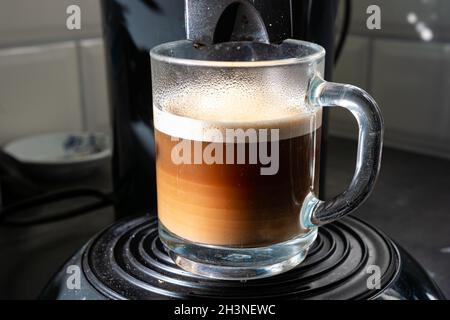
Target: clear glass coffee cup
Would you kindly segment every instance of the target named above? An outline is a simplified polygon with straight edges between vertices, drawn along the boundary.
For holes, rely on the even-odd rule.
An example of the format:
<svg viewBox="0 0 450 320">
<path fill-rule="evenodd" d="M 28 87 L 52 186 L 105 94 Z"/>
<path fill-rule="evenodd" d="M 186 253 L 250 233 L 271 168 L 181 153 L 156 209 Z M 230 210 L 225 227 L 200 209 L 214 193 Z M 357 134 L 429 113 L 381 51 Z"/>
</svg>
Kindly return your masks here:
<svg viewBox="0 0 450 320">
<path fill-rule="evenodd" d="M 156 145 L 157 189 L 159 236 L 169 254 L 178 266 L 194 274 L 217 279 L 243 280 L 267 277 L 287 271 L 302 262 L 317 236 L 319 226 L 343 217 L 355 209 L 366 199 L 373 188 L 380 166 L 383 132 L 383 120 L 376 102 L 364 91 L 354 86 L 328 82 L 323 79 L 325 50 L 320 45 L 296 40 L 286 40 L 279 45 L 250 42 L 231 42 L 207 46 L 197 45 L 188 39 L 159 45 L 151 50 L 154 125 Z M 341 107 L 350 111 L 356 119 L 359 127 L 359 139 L 355 174 L 348 189 L 331 200 L 323 201 L 318 198 L 321 136 L 323 107 Z"/>
</svg>

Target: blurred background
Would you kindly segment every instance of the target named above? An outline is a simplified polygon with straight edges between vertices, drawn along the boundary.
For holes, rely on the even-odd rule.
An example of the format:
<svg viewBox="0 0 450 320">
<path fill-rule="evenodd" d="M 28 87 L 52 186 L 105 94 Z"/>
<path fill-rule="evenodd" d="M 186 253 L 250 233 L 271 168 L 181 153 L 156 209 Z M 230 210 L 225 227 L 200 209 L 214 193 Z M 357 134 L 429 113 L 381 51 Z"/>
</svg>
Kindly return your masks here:
<svg viewBox="0 0 450 320">
<path fill-rule="evenodd" d="M 109 130 L 109 114 L 99 1 L 41 0 L 37 1 L 21 0 L 3 0 L 0 5 L 0 98 L 0 145 L 15 139 L 33 134 L 65 130 Z M 354 84 L 370 92 L 381 106 L 386 122 L 385 145 L 450 159 L 450 32 L 450 2 L 443 0 L 408 0 L 378 1 L 354 0 L 349 35 L 334 76 L 335 81 Z M 351 116 L 340 110 L 332 113 L 331 134 L 344 137 L 354 137 L 356 127 Z M 64 27 L 67 16 L 65 12 L 68 5 L 79 4 L 82 10 L 82 30 L 68 30 Z M 382 12 L 382 30 L 369 30 L 366 26 L 367 15 L 366 10 L 370 4 L 380 5 Z M 336 24 L 339 31 L 342 25 L 342 16 Z"/>
<path fill-rule="evenodd" d="M 449 298 L 450 291 L 450 50 L 450 0 L 353 0 L 348 37 L 335 70 L 334 81 L 354 84 L 368 91 L 379 104 L 385 119 L 385 150 L 381 175 L 374 194 L 359 210 L 357 215 L 379 227 L 404 247 L 423 264 Z M 111 129 L 100 5 L 97 0 L 1 0 L 0 5 L 0 147 L 18 139 L 44 133 L 63 132 L 100 132 L 111 135 Z M 50 224 L 17 228 L 0 227 L 0 298 L 35 298 L 46 282 L 62 263 L 90 237 L 114 220 L 111 208 L 102 208 L 89 214 Z M 327 161 L 327 197 L 345 189 L 353 174 L 357 126 L 351 115 L 342 110 L 332 110 L 330 118 L 329 154 Z M 41 188 L 52 191 L 76 186 L 109 192 L 111 188 L 110 164 L 107 162 L 84 178 L 53 182 L 43 181 Z M 78 4 L 82 11 L 81 30 L 68 30 L 65 26 L 67 17 L 66 8 L 72 4 Z M 370 30 L 366 27 L 367 7 L 373 3 L 381 7 L 381 30 Z M 13 203 L 5 182 L 0 179 L 1 205 Z M 50 209 L 47 207 L 25 211 L 22 215 L 38 215 Z M 337 34 L 345 28 L 341 10 L 336 25 Z M 51 209 L 56 211 L 69 207 L 68 203 L 55 203 Z"/>
<path fill-rule="evenodd" d="M 354 84 L 368 91 L 378 102 L 384 115 L 386 128 L 385 145 L 396 148 L 450 159 L 450 38 L 449 27 L 450 2 L 443 0 L 397 0 L 389 1 L 360 0 L 352 2 L 352 16 L 349 36 L 344 48 L 342 58 L 337 65 L 334 78 L 335 81 Z M 333 111 L 330 126 L 332 134 L 344 137 L 354 137 L 356 126 L 349 125 L 353 118 Z M 369 6 L 375 4 L 381 8 L 381 30 L 369 30 L 366 25 L 368 15 L 366 11 Z M 336 25 L 341 26 L 342 16 Z"/>
<path fill-rule="evenodd" d="M 106 84 L 104 54 L 99 1 L 86 0 L 78 1 L 41 0 L 37 1 L 21 0 L 5 0 L 0 3 L 0 97 L 0 144 L 4 144 L 14 139 L 34 134 L 57 131 L 108 130 L 109 124 L 108 102 Z M 82 30 L 69 30 L 65 27 L 67 18 L 66 9 L 70 4 L 78 4 L 82 10 Z"/>
</svg>

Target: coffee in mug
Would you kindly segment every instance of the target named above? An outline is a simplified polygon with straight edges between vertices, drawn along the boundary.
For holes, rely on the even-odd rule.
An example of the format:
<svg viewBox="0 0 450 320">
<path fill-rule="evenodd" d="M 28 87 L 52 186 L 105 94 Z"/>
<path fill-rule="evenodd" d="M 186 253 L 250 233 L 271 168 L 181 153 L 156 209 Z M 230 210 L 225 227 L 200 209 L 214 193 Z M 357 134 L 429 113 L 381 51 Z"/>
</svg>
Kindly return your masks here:
<svg viewBox="0 0 450 320">
<path fill-rule="evenodd" d="M 243 280 L 267 277 L 287 271 L 302 262 L 317 236 L 319 226 L 341 218 L 354 210 L 366 199 L 373 188 L 380 166 L 383 129 L 383 121 L 377 104 L 366 92 L 353 86 L 328 82 L 323 79 L 325 50 L 317 44 L 289 39 L 278 45 L 246 41 L 197 46 L 189 40 L 177 41 L 156 46 L 151 52 L 154 128 L 156 141 L 157 205 L 159 224 L 159 237 L 170 256 L 179 267 L 195 274 L 216 279 Z M 348 189 L 330 200 L 324 201 L 318 198 L 323 107 L 344 107 L 356 117 L 360 131 L 355 174 Z"/>
</svg>

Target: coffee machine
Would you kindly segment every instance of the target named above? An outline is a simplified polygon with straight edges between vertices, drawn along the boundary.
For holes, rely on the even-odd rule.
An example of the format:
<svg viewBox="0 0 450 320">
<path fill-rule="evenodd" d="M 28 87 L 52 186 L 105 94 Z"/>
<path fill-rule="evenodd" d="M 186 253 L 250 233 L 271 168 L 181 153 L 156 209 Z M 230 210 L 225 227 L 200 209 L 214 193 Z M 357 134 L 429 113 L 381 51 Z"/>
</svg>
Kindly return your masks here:
<svg viewBox="0 0 450 320">
<path fill-rule="evenodd" d="M 230 1 L 226 0 L 208 1 L 182 1 L 136 0 L 128 1 L 103 1 L 103 18 L 109 73 L 109 87 L 113 124 L 114 143 L 113 152 L 113 172 L 114 192 L 116 196 L 116 212 L 118 217 L 153 211 L 156 207 L 155 168 L 151 152 L 136 131 L 136 126 L 140 124 L 148 128 L 152 127 L 153 120 L 152 115 L 151 79 L 149 50 L 157 44 L 187 38 L 201 43 L 224 42 L 233 36 L 252 37 L 256 40 L 265 33 L 271 43 L 279 43 L 288 38 L 301 39 L 317 43 L 327 50 L 325 78 L 330 80 L 332 76 L 335 16 L 337 11 L 338 0 L 303 1 L 280 0 Z M 241 19 L 248 19 L 243 27 L 233 33 L 234 26 L 244 25 Z M 326 152 L 326 132 L 324 132 L 323 147 Z M 325 110 L 324 123 L 327 118 Z"/>
<path fill-rule="evenodd" d="M 105 35 L 114 141 L 113 167 L 114 192 L 116 199 L 115 213 L 120 221 L 101 232 L 69 259 L 42 293 L 43 299 L 181 299 L 222 298 L 343 299 L 442 299 L 443 295 L 419 264 L 405 251 L 377 229 L 355 218 L 347 218 L 320 228 L 319 235 L 304 262 L 293 270 L 273 277 L 243 282 L 208 279 L 190 274 L 178 268 L 167 255 L 158 237 L 156 214 L 156 190 L 152 138 L 152 103 L 149 49 L 160 43 L 186 38 L 205 44 L 240 39 L 278 43 L 288 38 L 301 39 L 321 44 L 328 51 L 324 78 L 331 80 L 334 48 L 334 26 L 339 0 L 187 0 L 183 1 L 139 0 L 103 0 L 102 7 Z M 68 288 L 66 269 L 75 266 L 81 270 L 80 288 Z M 325 112 L 323 121 L 322 156 L 326 156 L 326 132 L 327 116 Z"/>
</svg>

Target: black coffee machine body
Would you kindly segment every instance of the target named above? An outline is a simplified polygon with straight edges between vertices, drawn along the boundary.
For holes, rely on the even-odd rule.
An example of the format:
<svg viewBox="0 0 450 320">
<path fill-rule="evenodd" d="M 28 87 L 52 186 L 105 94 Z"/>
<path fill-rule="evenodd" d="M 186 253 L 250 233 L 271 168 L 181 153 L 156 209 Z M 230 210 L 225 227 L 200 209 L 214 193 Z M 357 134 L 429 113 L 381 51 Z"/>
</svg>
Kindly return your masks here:
<svg viewBox="0 0 450 320">
<path fill-rule="evenodd" d="M 237 36 L 255 40 L 259 35 L 259 25 L 263 25 L 270 42 L 277 43 L 289 38 L 307 40 L 322 45 L 327 51 L 325 78 L 331 81 L 334 56 L 334 25 L 339 0 L 242 0 L 237 1 L 223 0 L 151 0 L 103 0 L 102 5 L 114 134 L 113 176 L 117 205 L 115 209 L 119 222 L 101 232 L 76 253 L 61 269 L 41 294 L 43 299 L 183 299 L 250 298 L 273 299 L 443 299 L 443 295 L 420 265 L 403 250 L 381 232 L 361 221 L 350 217 L 320 228 L 318 237 L 304 262 L 293 270 L 273 277 L 242 282 L 207 279 L 190 274 L 178 268 L 167 255 L 158 237 L 156 214 L 156 196 L 154 148 L 151 143 L 152 114 L 151 79 L 149 50 L 157 44 L 186 38 L 206 42 L 225 41 Z M 66 271 L 74 266 L 80 271 L 79 287 L 68 285 L 71 276 Z M 323 144 L 322 157 L 326 157 L 326 112 L 323 122 Z M 235 34 L 246 20 L 249 26 L 239 35 Z"/>
</svg>

